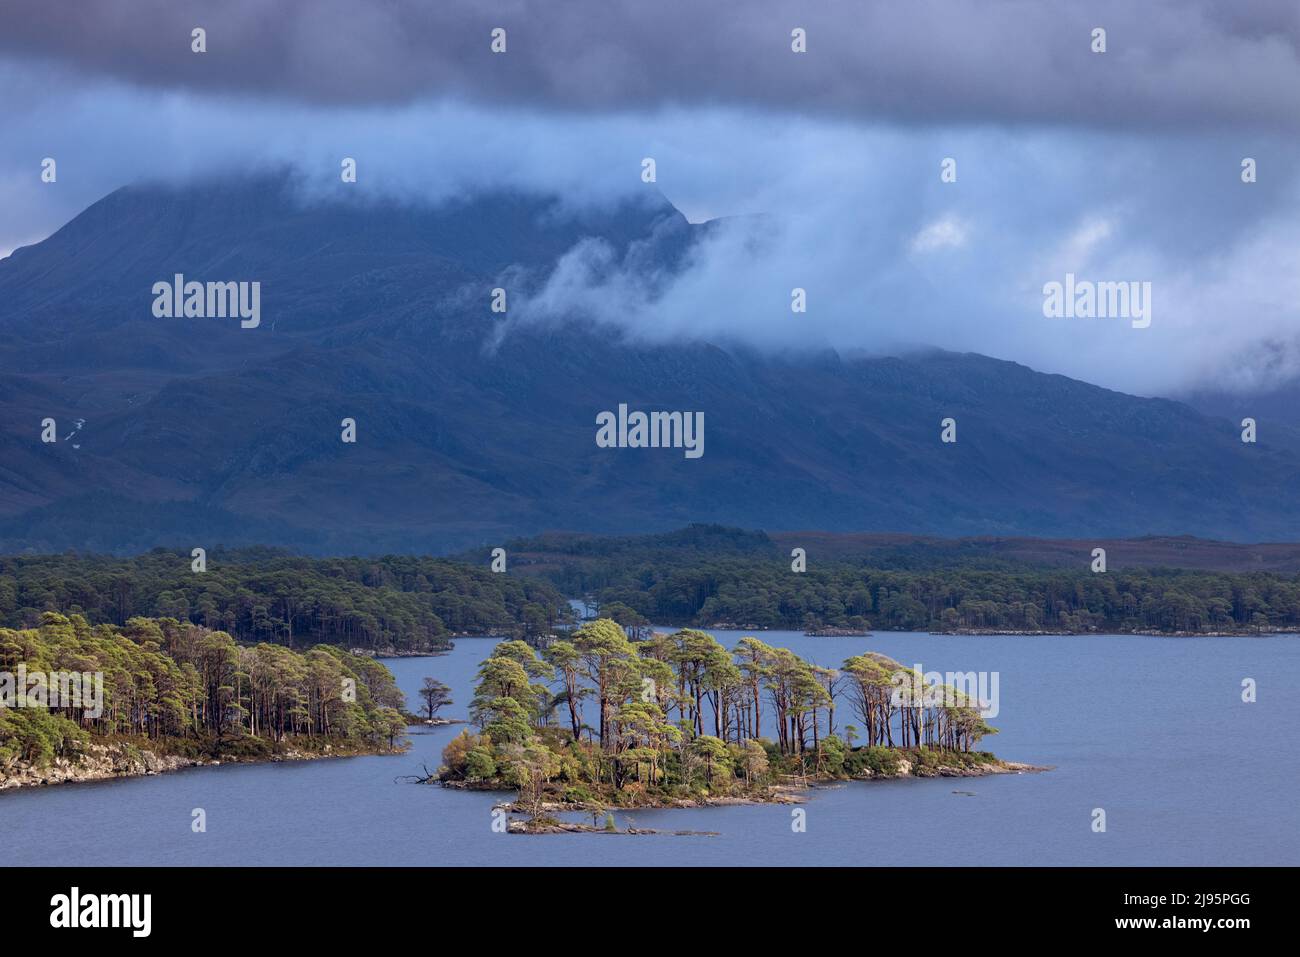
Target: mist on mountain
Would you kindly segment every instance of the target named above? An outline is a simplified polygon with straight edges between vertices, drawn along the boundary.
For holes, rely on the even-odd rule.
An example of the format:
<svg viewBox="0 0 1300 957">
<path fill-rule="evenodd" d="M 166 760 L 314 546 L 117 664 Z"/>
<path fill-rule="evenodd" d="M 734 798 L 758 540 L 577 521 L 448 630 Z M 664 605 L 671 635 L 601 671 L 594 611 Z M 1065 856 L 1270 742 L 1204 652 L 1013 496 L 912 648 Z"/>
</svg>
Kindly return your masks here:
<svg viewBox="0 0 1300 957">
<path fill-rule="evenodd" d="M 1285 430 L 1262 427 L 1259 444 L 1242 443 L 1237 422 L 1168 400 L 1139 398 L 976 354 L 930 350 L 890 356 L 843 353 L 811 341 L 801 349 L 765 350 L 719 334 L 654 339 L 564 305 L 554 294 L 557 268 L 574 249 L 597 245 L 601 255 L 583 268 L 664 280 L 687 271 L 712 226 L 692 225 L 661 197 L 582 210 L 545 195 L 500 191 L 437 206 L 303 197 L 287 173 L 183 185 L 130 187 L 106 196 L 49 238 L 0 262 L 0 549 L 131 551 L 149 547 L 268 543 L 316 552 L 445 552 L 553 529 L 598 533 L 652 532 L 708 521 L 750 528 L 1068 537 L 1185 534 L 1240 541 L 1300 536 L 1300 450 Z M 235 318 L 155 318 L 150 287 L 179 273 L 198 281 L 260 281 L 262 323 L 247 330 Z M 624 403 L 634 409 L 703 412 L 707 453 L 694 460 L 671 448 L 598 447 L 597 416 Z M 496 288 L 523 305 L 551 291 L 550 309 L 491 308 Z M 941 442 L 941 421 L 954 419 L 956 442 Z M 45 419 L 56 421 L 57 441 L 41 442 Z M 340 440 L 345 418 L 355 422 L 355 443 Z"/>
</svg>

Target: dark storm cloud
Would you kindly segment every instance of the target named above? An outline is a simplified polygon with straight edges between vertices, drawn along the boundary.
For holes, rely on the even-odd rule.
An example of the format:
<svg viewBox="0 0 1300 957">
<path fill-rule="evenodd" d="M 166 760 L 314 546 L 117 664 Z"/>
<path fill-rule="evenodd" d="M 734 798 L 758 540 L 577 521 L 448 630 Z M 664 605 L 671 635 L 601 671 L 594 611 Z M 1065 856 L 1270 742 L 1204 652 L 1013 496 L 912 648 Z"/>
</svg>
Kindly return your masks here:
<svg viewBox="0 0 1300 957">
<path fill-rule="evenodd" d="M 299 170 L 305 192 L 338 182 L 341 157 L 357 159 L 359 192 L 427 204 L 498 189 L 540 193 L 581 208 L 644 194 L 641 160 L 656 158 L 659 189 L 693 220 L 734 216 L 707 235 L 678 276 L 643 275 L 595 241 L 578 243 L 529 297 L 511 299 L 517 322 L 555 321 L 576 314 L 620 325 L 638 337 L 734 339 L 775 350 L 825 344 L 849 350 L 897 351 L 918 343 L 982 352 L 1144 395 L 1213 386 L 1248 391 L 1300 376 L 1300 175 L 1295 159 L 1300 103 L 1296 3 L 1028 2 L 895 0 L 883 5 L 740 3 L 569 2 L 262 0 L 31 4 L 0 0 L 0 253 L 42 239 L 113 188 L 140 180 L 197 178 L 263 168 Z M 1070 275 L 1153 283 L 1155 308 L 1151 328 L 1047 320 L 1042 313 L 1044 283 Z M 791 288 L 807 289 L 809 312 L 792 321 Z M 1108 53 L 1088 52 L 1091 27 L 1108 29 Z M 792 27 L 808 29 L 809 54 L 789 52 Z M 488 52 L 492 27 L 508 29 L 508 53 Z M 207 28 L 209 53 L 190 53 L 190 29 Z M 959 182 L 941 182 L 940 160 L 959 161 Z M 1259 182 L 1242 182 L 1243 158 L 1258 160 Z M 57 183 L 40 178 L 45 157 L 58 159 Z"/>
<path fill-rule="evenodd" d="M 1294 128 L 1300 118 L 1300 4 L 1290 0 L 1227 3 L 1214 0 L 1101 0 L 1085 3 L 1038 0 L 918 0 L 883 2 L 748 0 L 744 4 L 682 0 L 601 0 L 597 2 L 503 2 L 491 0 L 228 0 L 86 0 L 58 5 L 39 0 L 0 0 L 0 56 L 49 58 L 79 71 L 156 87 L 283 97 L 325 104 L 398 103 L 437 95 L 572 110 L 639 110 L 667 104 L 741 106 L 907 122 L 1018 122 L 1129 126 L 1255 125 Z M 506 55 L 489 52 L 489 32 L 500 25 L 509 32 Z M 190 30 L 199 25 L 208 31 L 208 54 L 190 53 Z M 1108 30 L 1108 53 L 1097 55 L 1088 49 L 1094 26 Z M 790 53 L 790 31 L 807 29 L 808 54 Z"/>
</svg>

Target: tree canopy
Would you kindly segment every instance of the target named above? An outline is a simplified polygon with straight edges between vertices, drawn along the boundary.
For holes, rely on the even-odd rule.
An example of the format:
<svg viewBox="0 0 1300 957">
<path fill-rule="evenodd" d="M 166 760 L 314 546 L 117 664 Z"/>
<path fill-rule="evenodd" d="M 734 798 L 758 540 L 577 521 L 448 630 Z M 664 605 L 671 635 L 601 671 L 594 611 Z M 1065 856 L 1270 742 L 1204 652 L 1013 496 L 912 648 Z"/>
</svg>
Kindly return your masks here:
<svg viewBox="0 0 1300 957">
<path fill-rule="evenodd" d="M 18 761 L 40 764 L 56 757 L 76 756 L 91 741 L 121 738 L 142 739 L 162 751 L 263 756 L 285 743 L 308 749 L 330 743 L 369 747 L 392 746 L 405 729 L 404 698 L 387 668 L 375 660 L 324 644 L 299 652 L 275 644 L 239 645 L 229 633 L 171 619 L 130 618 L 124 625 L 90 625 L 83 616 L 45 612 L 37 628 L 0 630 L 0 672 L 13 674 L 23 664 L 28 672 L 102 673 L 103 695 L 100 713 L 89 703 L 0 708 L 0 768 Z"/>
<path fill-rule="evenodd" d="M 568 594 L 591 595 L 599 610 L 616 609 L 621 622 L 629 610 L 654 623 L 708 627 L 814 629 L 829 627 L 916 631 L 978 630 L 1079 632 L 1202 632 L 1300 629 L 1300 576 L 1265 572 L 1237 573 L 1171 569 L 1114 570 L 1096 575 L 1083 562 L 1078 570 L 1026 566 L 949 563 L 939 567 L 883 567 L 844 561 L 811 562 L 804 573 L 791 572 L 789 560 L 629 549 L 581 566 L 551 564 L 547 575 Z"/>
<path fill-rule="evenodd" d="M 895 769 L 909 748 L 912 760 L 967 765 L 994 759 L 974 749 L 982 737 L 995 731 L 982 721 L 977 703 L 955 689 L 930 697 L 910 693 L 912 672 L 882 655 L 856 656 L 836 670 L 812 665 L 790 651 L 747 636 L 729 651 L 707 632 L 689 628 L 632 642 L 615 620 L 594 620 L 539 652 L 520 641 L 501 642 L 480 665 L 471 716 L 479 731 L 466 730 L 444 750 L 442 780 L 518 786 L 524 806 L 539 814 L 546 799 L 587 806 L 706 794 L 763 791 L 787 776 L 850 776 Z M 867 729 L 865 745 L 855 749 L 838 735 L 836 704 L 846 702 Z"/>
<path fill-rule="evenodd" d="M 445 560 L 403 556 L 321 559 L 288 556 L 269 549 L 215 550 L 208 554 L 206 571 L 193 572 L 189 554 L 160 549 L 132 558 L 72 555 L 0 558 L 0 624 L 33 628 L 45 611 L 85 616 L 90 622 L 123 625 L 132 617 L 168 617 L 223 631 L 242 642 L 271 642 L 299 648 L 324 643 L 367 649 L 432 650 L 448 647 L 454 634 L 507 634 L 532 637 L 569 618 L 567 603 L 553 585 L 537 579 L 523 579 Z"/>
</svg>

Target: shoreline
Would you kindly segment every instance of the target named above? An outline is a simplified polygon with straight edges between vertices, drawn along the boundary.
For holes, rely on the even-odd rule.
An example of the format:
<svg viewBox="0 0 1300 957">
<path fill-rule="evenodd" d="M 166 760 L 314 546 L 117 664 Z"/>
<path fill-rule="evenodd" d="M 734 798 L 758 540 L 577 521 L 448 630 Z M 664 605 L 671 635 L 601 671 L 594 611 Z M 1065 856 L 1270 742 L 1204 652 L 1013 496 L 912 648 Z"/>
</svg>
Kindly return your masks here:
<svg viewBox="0 0 1300 957">
<path fill-rule="evenodd" d="M 1144 630 L 1120 631 L 1047 631 L 1029 630 L 960 628 L 950 630 L 930 631 L 929 635 L 991 637 L 1005 636 L 1010 637 L 1067 637 L 1111 635 L 1119 637 L 1158 637 L 1181 638 L 1241 637 L 1254 637 L 1263 638 L 1279 636 L 1293 636 L 1298 633 L 1293 630 L 1256 630 L 1176 631 Z"/>
<path fill-rule="evenodd" d="M 797 805 L 806 803 L 812 792 L 851 783 L 899 780 L 919 780 L 937 778 L 972 778 L 1001 775 L 1042 773 L 1055 770 L 1055 766 L 1045 766 L 998 759 L 992 762 L 972 767 L 937 766 L 917 768 L 914 762 L 903 758 L 897 771 L 891 773 L 868 771 L 853 777 L 809 776 L 802 782 L 771 784 L 764 793 L 655 799 L 636 804 L 612 804 L 607 802 L 594 806 L 552 801 L 541 802 L 542 815 L 561 813 L 602 813 L 758 805 Z M 529 821 L 512 821 L 510 833 L 683 833 L 669 831 L 661 832 L 644 829 L 612 832 L 602 828 L 551 822 L 546 820 L 536 829 L 529 829 Z M 437 781 L 438 786 L 453 790 L 508 792 L 516 789 L 495 782 Z M 516 800 L 499 803 L 493 807 L 514 814 L 530 813 Z"/>
<path fill-rule="evenodd" d="M 831 626 L 810 631 L 801 626 L 744 626 L 728 622 L 717 622 L 706 625 L 664 622 L 653 627 L 678 629 L 698 628 L 710 631 L 746 632 L 755 635 L 772 632 L 791 632 L 814 638 L 871 638 L 896 634 L 922 634 L 934 636 L 993 637 L 1069 637 L 1092 636 L 1194 638 L 1249 637 L 1261 638 L 1300 635 L 1300 631 L 1285 629 L 1255 629 L 1196 631 L 1131 630 L 1097 631 L 1071 631 L 985 628 L 925 629 L 920 630 L 879 628 L 864 630 Z M 378 661 L 393 659 L 439 657 L 450 654 L 453 649 L 433 649 L 426 651 L 350 649 L 351 653 L 368 657 Z M 450 637 L 453 642 L 462 639 L 480 639 L 509 640 L 501 635 L 481 634 L 457 634 Z M 575 628 L 588 620 L 583 619 L 575 623 Z"/>
<path fill-rule="evenodd" d="M 621 812 L 758 805 L 801 805 L 806 803 L 814 792 L 856 782 L 935 778 L 967 778 L 1009 774 L 1039 773 L 1054 770 L 1054 766 L 1039 766 L 1000 760 L 995 764 L 980 769 L 943 767 L 936 769 L 924 769 L 924 773 L 914 773 L 910 761 L 904 770 L 891 774 L 868 772 L 864 775 L 850 778 L 810 778 L 806 784 L 782 784 L 769 786 L 767 795 L 724 796 L 672 800 L 633 805 L 606 805 L 598 809 L 551 802 L 541 804 L 541 816 L 524 820 L 513 819 L 507 823 L 506 833 L 532 835 L 570 833 L 642 836 L 647 835 L 672 836 L 721 836 L 715 831 L 667 830 L 632 827 L 622 829 L 563 821 L 550 816 L 559 813 L 611 814 Z M 493 806 L 508 813 L 529 813 L 514 801 Z"/>
<path fill-rule="evenodd" d="M 706 625 L 684 624 L 661 622 L 655 627 L 672 628 L 699 628 L 709 631 L 736 631 L 756 634 L 775 631 L 800 633 L 805 637 L 876 637 L 893 634 L 924 634 L 933 636 L 1048 637 L 1104 636 L 1197 637 L 1264 637 L 1300 635 L 1300 630 L 1277 628 L 1193 631 L 1143 629 L 1133 630 L 1097 630 L 1075 631 L 961 627 L 949 629 L 896 629 L 875 627 L 865 632 L 831 626 L 810 632 L 802 626 L 763 626 L 741 625 L 729 622 L 717 622 Z"/>
<path fill-rule="evenodd" d="M 152 776 L 196 768 L 229 765 L 248 765 L 370 756 L 399 755 L 407 749 L 336 749 L 330 745 L 323 751 L 301 750 L 294 748 L 263 757 L 243 757 L 231 755 L 216 757 L 191 757 L 142 748 L 122 742 L 110 744 L 91 744 L 78 761 L 58 757 L 48 765 L 37 767 L 27 763 L 8 770 L 0 770 L 0 792 L 36 789 L 68 784 L 80 784 Z"/>
</svg>

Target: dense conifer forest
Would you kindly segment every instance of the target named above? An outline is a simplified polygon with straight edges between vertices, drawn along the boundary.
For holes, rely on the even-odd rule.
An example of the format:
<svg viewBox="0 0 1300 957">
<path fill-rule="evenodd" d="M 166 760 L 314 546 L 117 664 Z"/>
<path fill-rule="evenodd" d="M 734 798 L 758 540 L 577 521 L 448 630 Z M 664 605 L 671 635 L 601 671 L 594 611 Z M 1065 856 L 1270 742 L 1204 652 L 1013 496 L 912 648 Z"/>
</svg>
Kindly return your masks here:
<svg viewBox="0 0 1300 957">
<path fill-rule="evenodd" d="M 321 643 L 373 650 L 405 652 L 444 649 L 455 634 L 495 634 L 538 642 L 570 617 L 565 597 L 588 597 L 593 611 L 635 628 L 650 623 L 681 626 L 812 630 L 837 628 L 878 630 L 1247 633 L 1300 629 L 1300 576 L 1289 573 L 1123 567 L 1093 574 L 1083 555 L 1078 569 L 996 559 L 928 548 L 900 548 L 862 559 L 809 559 L 806 572 L 792 572 L 790 557 L 766 534 L 712 526 L 695 526 L 678 532 L 626 538 L 548 536 L 508 543 L 510 573 L 491 573 L 486 554 L 464 553 L 457 560 L 400 556 L 319 559 L 299 557 L 266 548 L 212 551 L 204 573 L 194 573 L 187 553 L 158 549 L 133 558 L 73 555 L 0 557 L 0 625 L 33 627 L 45 611 L 84 615 L 90 622 L 122 625 L 132 617 L 169 617 L 227 632 L 240 642 L 271 642 L 299 648 Z"/>
<path fill-rule="evenodd" d="M 131 558 L 68 555 L 0 558 L 0 625 L 34 627 L 44 612 L 85 616 L 90 622 L 123 625 L 132 617 L 169 617 L 226 632 L 240 642 L 269 642 L 300 648 L 320 643 L 375 650 L 413 651 L 446 648 L 453 634 L 497 634 L 529 638 L 544 633 L 568 614 L 567 604 L 551 584 L 439 559 L 400 556 L 320 559 L 297 557 L 266 548 L 210 551 L 204 572 L 193 572 L 190 554 L 159 549 Z"/>
<path fill-rule="evenodd" d="M 830 627 L 914 631 L 1199 632 L 1261 632 L 1300 629 L 1300 575 L 1271 572 L 1226 572 L 1165 568 L 1128 568 L 1092 573 L 1088 552 L 1081 553 L 1077 569 L 1003 561 L 926 548 L 899 548 L 866 560 L 821 560 L 810 554 L 805 572 L 792 571 L 792 559 L 763 533 L 695 525 L 680 532 L 626 539 L 544 537 L 512 543 L 516 570 L 546 578 L 566 594 L 589 596 L 594 611 L 633 626 L 645 620 L 664 625 L 815 630 Z"/>
<path fill-rule="evenodd" d="M 716 562 L 703 561 L 676 567 L 658 565 L 630 568 L 614 583 L 595 591 L 596 609 L 615 602 L 656 623 L 716 626 L 724 622 L 742 628 L 789 628 L 814 630 L 830 626 L 916 631 L 978 630 L 1088 632 L 1259 632 L 1300 629 L 1300 584 L 1294 576 L 1143 570 L 1095 575 L 1086 571 L 953 569 L 932 572 L 902 571 L 846 565 L 812 568 L 803 574 L 793 574 L 781 563 L 731 560 Z"/>
</svg>

